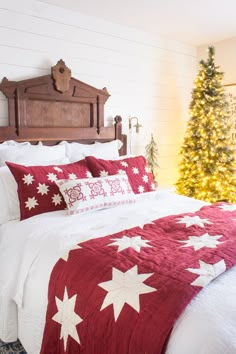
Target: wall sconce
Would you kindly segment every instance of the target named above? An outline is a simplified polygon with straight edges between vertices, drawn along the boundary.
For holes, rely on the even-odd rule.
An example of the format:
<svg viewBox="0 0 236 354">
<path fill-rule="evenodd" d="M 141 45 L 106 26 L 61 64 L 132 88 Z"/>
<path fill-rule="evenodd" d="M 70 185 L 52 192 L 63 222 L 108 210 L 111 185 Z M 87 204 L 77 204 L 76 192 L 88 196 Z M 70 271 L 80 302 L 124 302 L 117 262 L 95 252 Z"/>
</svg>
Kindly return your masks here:
<svg viewBox="0 0 236 354">
<path fill-rule="evenodd" d="M 133 126 L 134 128 L 135 126 L 136 133 L 139 133 L 139 129 L 143 126 L 140 124 L 139 125 L 138 117 L 130 117 L 129 120 L 129 130 L 131 130 Z M 132 125 L 132 120 L 136 120 L 136 124 Z"/>
<path fill-rule="evenodd" d="M 129 117 L 129 133 L 130 131 L 129 138 L 129 153 L 132 154 L 132 130 L 133 126 L 135 128 L 135 132 L 138 134 L 140 129 L 142 126 L 143 125 L 139 124 L 138 117 Z M 132 124 L 132 121 L 135 120 L 135 124 Z"/>
</svg>

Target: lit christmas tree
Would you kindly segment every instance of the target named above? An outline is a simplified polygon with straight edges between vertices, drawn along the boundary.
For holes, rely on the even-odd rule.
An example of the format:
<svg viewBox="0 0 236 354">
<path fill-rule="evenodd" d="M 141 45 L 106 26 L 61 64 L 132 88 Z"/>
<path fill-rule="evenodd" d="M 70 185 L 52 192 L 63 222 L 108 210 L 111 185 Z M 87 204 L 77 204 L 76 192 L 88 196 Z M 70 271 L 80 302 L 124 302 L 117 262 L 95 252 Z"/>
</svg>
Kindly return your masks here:
<svg viewBox="0 0 236 354">
<path fill-rule="evenodd" d="M 224 89 L 222 84 L 223 74 L 214 63 L 214 47 L 208 47 L 208 57 L 206 61 L 200 60 L 200 69 L 195 82 L 194 88 L 192 92 L 192 100 L 190 104 L 190 119 L 187 124 L 187 128 L 183 145 L 181 149 L 181 161 L 179 171 L 179 178 L 176 184 L 176 189 L 177 193 L 191 197 L 211 202 L 223 201 L 236 202 L 236 182 L 234 169 L 235 167 L 235 154 L 232 140 L 230 123 Z"/>
<path fill-rule="evenodd" d="M 159 167 L 158 162 L 158 150 L 157 145 L 153 137 L 153 134 L 151 134 L 151 139 L 150 143 L 146 145 L 145 149 L 146 151 L 146 156 L 147 164 L 150 169 L 150 170 L 152 173 L 154 180 L 155 183 L 158 184 L 157 179 L 157 168 Z"/>
</svg>

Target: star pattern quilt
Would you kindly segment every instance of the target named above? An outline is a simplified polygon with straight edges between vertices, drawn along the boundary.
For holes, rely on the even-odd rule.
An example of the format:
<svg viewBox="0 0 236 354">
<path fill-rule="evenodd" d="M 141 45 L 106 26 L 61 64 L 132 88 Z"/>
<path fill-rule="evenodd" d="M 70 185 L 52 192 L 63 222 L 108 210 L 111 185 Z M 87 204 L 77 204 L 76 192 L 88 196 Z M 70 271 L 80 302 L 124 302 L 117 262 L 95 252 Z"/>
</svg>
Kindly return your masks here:
<svg viewBox="0 0 236 354">
<path fill-rule="evenodd" d="M 48 292 L 48 305 L 41 354 L 73 353 L 98 354 L 154 354 L 163 353 L 174 323 L 187 305 L 196 294 L 222 273 L 236 264 L 236 205 L 217 203 L 210 206 L 205 206 L 195 213 L 188 213 L 164 217 L 138 227 L 132 228 L 109 236 L 93 239 L 76 245 L 59 259 L 52 272 Z"/>
</svg>

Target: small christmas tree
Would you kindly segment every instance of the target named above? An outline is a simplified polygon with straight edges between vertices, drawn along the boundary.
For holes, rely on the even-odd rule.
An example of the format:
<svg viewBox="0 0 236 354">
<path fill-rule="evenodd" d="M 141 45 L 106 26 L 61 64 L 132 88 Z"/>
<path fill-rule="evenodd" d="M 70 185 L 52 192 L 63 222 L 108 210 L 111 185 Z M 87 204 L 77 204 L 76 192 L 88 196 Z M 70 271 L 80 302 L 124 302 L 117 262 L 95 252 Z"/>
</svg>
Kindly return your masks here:
<svg viewBox="0 0 236 354">
<path fill-rule="evenodd" d="M 183 145 L 181 149 L 181 160 L 179 171 L 179 178 L 176 184 L 177 193 L 203 200 L 210 202 L 220 201 L 224 200 L 232 202 L 236 202 L 236 183 L 234 171 L 235 165 L 235 158 L 230 131 L 227 103 L 222 82 L 223 74 L 214 63 L 214 48 L 209 46 L 208 53 L 208 59 L 200 62 L 200 69 L 196 79 L 194 88 L 192 92 L 192 100 L 190 104 L 190 119 L 187 124 L 187 128 Z"/>
<path fill-rule="evenodd" d="M 157 145 L 153 137 L 153 135 L 152 133 L 150 143 L 145 147 L 146 153 L 147 164 L 151 171 L 154 179 L 154 181 L 157 185 L 157 168 L 159 167 L 158 162 L 158 157 L 157 159 L 158 154 L 158 150 Z"/>
</svg>

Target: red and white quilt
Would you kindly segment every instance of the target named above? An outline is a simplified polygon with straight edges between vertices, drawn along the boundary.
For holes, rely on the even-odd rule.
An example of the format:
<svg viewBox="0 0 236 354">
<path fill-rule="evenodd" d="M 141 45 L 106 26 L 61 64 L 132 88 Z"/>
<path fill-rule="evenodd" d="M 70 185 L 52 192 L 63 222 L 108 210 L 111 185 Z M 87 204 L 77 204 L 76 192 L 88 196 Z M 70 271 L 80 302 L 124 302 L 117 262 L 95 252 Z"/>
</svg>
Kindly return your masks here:
<svg viewBox="0 0 236 354">
<path fill-rule="evenodd" d="M 236 264 L 236 205 L 218 203 L 210 206 L 205 206 L 196 212 L 169 216 L 155 220 L 147 224 L 104 237 L 90 240 L 79 244 L 65 254 L 56 264 L 51 275 L 49 287 L 47 316 L 41 350 L 41 354 L 73 353 L 96 354 L 154 354 L 163 353 L 167 341 L 175 321 L 194 296 L 204 287 L 221 274 Z"/>
</svg>

